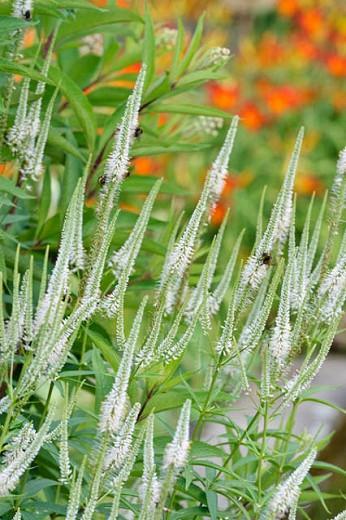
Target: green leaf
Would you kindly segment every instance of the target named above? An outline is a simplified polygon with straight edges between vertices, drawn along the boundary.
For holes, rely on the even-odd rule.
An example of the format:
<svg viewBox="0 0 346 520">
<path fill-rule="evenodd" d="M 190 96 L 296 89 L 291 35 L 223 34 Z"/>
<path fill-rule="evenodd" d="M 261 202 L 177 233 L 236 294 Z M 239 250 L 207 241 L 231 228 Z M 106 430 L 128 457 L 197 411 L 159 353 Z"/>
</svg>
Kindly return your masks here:
<svg viewBox="0 0 346 520">
<path fill-rule="evenodd" d="M 3 15 L 1 16 L 0 17 L 0 34 L 2 39 L 5 33 L 12 32 L 19 29 L 23 29 L 36 24 L 32 22 L 29 22 L 23 19 L 10 16 Z"/>
<path fill-rule="evenodd" d="M 200 47 L 203 30 L 205 14 L 203 14 L 199 19 L 193 36 L 187 51 L 183 59 L 180 63 L 177 69 L 177 75 L 178 77 L 182 75 L 188 67 L 192 60 L 195 54 Z"/>
<path fill-rule="evenodd" d="M 301 403 L 306 402 L 314 402 L 331 408 L 343 414 L 345 414 L 346 412 L 346 410 L 329 401 L 317 398 L 310 397 L 312 398 L 304 398 L 300 399 L 300 401 Z"/>
<path fill-rule="evenodd" d="M 187 152 L 187 153 L 194 152 L 200 152 L 201 150 L 211 148 L 212 144 L 210 142 L 194 144 L 185 143 L 181 143 L 177 142 L 177 143 L 166 145 L 142 145 L 135 148 L 132 153 L 133 157 L 151 155 L 159 155 L 164 153 Z"/>
<path fill-rule="evenodd" d="M 61 207 L 61 217 L 64 215 L 67 209 L 69 202 L 70 201 L 79 178 L 83 176 L 83 166 L 81 162 L 77 157 L 75 153 L 68 153 L 65 163 L 65 167 L 62 179 L 61 186 L 60 209 Z M 72 133 L 70 131 L 67 137 L 66 143 L 74 149 L 80 154 L 76 146 L 76 142 Z M 69 151 L 66 148 L 65 151 Z"/>
<path fill-rule="evenodd" d="M 193 115 L 199 115 L 213 117 L 219 117 L 225 119 L 231 119 L 233 116 L 229 113 L 213 107 L 203 106 L 199 105 L 185 104 L 180 103 L 178 104 L 174 104 L 156 103 L 149 106 L 148 111 L 152 112 L 167 113 L 171 113 Z"/>
<path fill-rule="evenodd" d="M 224 458 L 225 452 L 221 449 L 214 445 L 212 445 L 206 442 L 200 441 L 193 441 L 191 448 L 191 452 L 190 450 L 191 457 L 215 457 Z"/>
<path fill-rule="evenodd" d="M 31 68 L 25 66 L 8 60 L 0 57 L 0 71 L 10 74 L 17 74 L 21 76 L 30 78 L 36 81 L 43 81 L 51 85 L 55 83 L 48 79 L 43 75 L 36 71 Z"/>
<path fill-rule="evenodd" d="M 24 492 L 26 496 L 32 497 L 35 495 L 40 491 L 48 487 L 56 486 L 57 482 L 53 480 L 49 479 L 34 479 L 27 482 L 27 483 L 24 489 Z"/>
<path fill-rule="evenodd" d="M 30 199 L 34 198 L 33 196 L 29 194 L 23 189 L 16 186 L 11 180 L 4 177 L 0 176 L 0 192 L 4 192 L 9 194 L 20 199 Z"/>
<path fill-rule="evenodd" d="M 122 191 L 125 193 L 145 193 L 149 192 L 157 180 L 157 177 L 151 176 L 132 175 L 128 177 L 124 183 Z M 167 181 L 163 181 L 160 189 L 160 193 L 171 194 L 185 196 L 188 194 L 188 191 L 172 183 Z"/>
<path fill-rule="evenodd" d="M 156 413 L 167 410 L 179 408 L 186 400 L 190 395 L 184 390 L 174 391 L 167 392 L 155 395 L 149 402 L 145 409 L 145 416 L 149 415 L 154 408 Z"/>
<path fill-rule="evenodd" d="M 111 342 L 98 332 L 89 328 L 84 330 L 87 335 L 91 340 L 94 345 L 101 351 L 104 357 L 112 367 L 115 373 L 118 369 L 119 363 L 118 357 Z"/>
<path fill-rule="evenodd" d="M 313 465 L 314 468 L 323 469 L 339 474 L 345 477 L 346 477 L 346 470 L 333 464 L 321 461 L 315 461 Z"/>
<path fill-rule="evenodd" d="M 184 43 L 184 27 L 182 22 L 180 19 L 178 20 L 176 45 L 175 46 L 173 60 L 170 73 L 170 78 L 171 82 L 175 82 L 177 78 L 178 74 L 178 70 L 180 65 L 182 52 Z"/>
<path fill-rule="evenodd" d="M 110 374 L 107 374 L 107 368 L 104 362 L 101 357 L 99 350 L 94 348 L 92 352 L 92 364 L 94 371 L 96 379 L 95 398 L 95 412 L 98 413 L 100 409 L 101 404 L 107 394 L 110 390 L 112 383 L 112 379 Z"/>
<path fill-rule="evenodd" d="M 114 7 L 101 11 L 95 12 L 91 15 L 88 13 L 78 13 L 74 20 L 65 23 L 60 30 L 57 39 L 59 45 L 73 39 L 77 39 L 83 35 L 92 33 L 114 24 L 127 23 L 131 22 L 142 23 L 141 17 L 129 10 Z"/>
<path fill-rule="evenodd" d="M 195 506 L 197 507 L 193 507 L 185 508 L 179 512 L 171 513 L 170 516 L 172 520 L 190 519 L 195 518 L 200 518 L 198 519 L 204 518 L 208 512 L 207 508 L 200 506 L 199 507 Z"/>
<path fill-rule="evenodd" d="M 89 149 L 92 150 L 94 146 L 96 133 L 96 124 L 92 107 L 87 98 L 78 85 L 66 74 L 56 66 L 51 66 L 49 72 L 49 76 L 60 89 L 74 112 L 84 133 Z"/>
<path fill-rule="evenodd" d="M 218 516 L 217 499 L 217 494 L 213 491 L 209 489 L 206 492 L 207 501 L 208 507 L 212 520 L 217 520 Z"/>
<path fill-rule="evenodd" d="M 147 4 L 146 4 L 144 20 L 145 22 L 144 38 L 143 47 L 143 63 L 145 63 L 147 67 L 146 75 L 145 80 L 145 89 L 150 85 L 154 76 L 155 72 L 155 41 L 154 28 L 152 18 Z"/>
<path fill-rule="evenodd" d="M 91 104 L 95 106 L 109 106 L 114 108 L 117 104 L 125 101 L 131 93 L 130 89 L 123 87 L 101 87 L 92 91 L 88 94 L 88 98 Z"/>
<path fill-rule="evenodd" d="M 50 206 L 51 202 L 51 181 L 50 168 L 45 168 L 42 191 L 39 201 L 38 216 L 38 222 L 36 232 L 36 237 L 39 236 L 39 232 L 43 225 L 46 220 Z"/>
<path fill-rule="evenodd" d="M 87 0 L 50 0 L 50 3 L 58 8 L 63 9 L 84 9 L 103 12 L 104 10 L 92 4 Z M 37 0 L 35 2 L 35 7 L 36 9 L 36 4 L 40 6 L 40 4 L 46 3 L 46 0 L 37 1 Z"/>
<path fill-rule="evenodd" d="M 77 147 L 74 145 L 64 137 L 61 134 L 58 130 L 51 127 L 49 131 L 47 143 L 51 146 L 55 147 L 58 149 L 79 159 L 85 163 L 86 159 Z"/>
</svg>

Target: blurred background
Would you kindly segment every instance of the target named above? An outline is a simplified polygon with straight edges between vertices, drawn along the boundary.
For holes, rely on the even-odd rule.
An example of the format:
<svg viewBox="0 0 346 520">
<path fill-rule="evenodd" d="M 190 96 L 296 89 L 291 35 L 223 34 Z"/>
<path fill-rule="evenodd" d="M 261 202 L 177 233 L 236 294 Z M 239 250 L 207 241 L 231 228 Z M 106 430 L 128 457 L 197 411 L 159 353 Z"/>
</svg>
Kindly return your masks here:
<svg viewBox="0 0 346 520">
<path fill-rule="evenodd" d="M 204 96 L 206 104 L 241 116 L 241 128 L 231 162 L 231 170 L 223 196 L 213 215 L 213 224 L 219 225 L 228 207 L 234 209 L 243 226 L 253 227 L 259 195 L 265 184 L 276 192 L 281 179 L 289 150 L 300 126 L 305 125 L 306 137 L 296 185 L 297 196 L 310 197 L 313 192 L 319 198 L 329 186 L 335 170 L 335 163 L 339 150 L 345 146 L 346 70 L 346 3 L 342 0 L 241 0 L 177 1 L 152 0 L 151 7 L 156 22 L 174 28 L 179 16 L 192 33 L 199 15 L 206 12 L 204 42 L 207 47 L 220 46 L 229 48 L 232 56 L 227 68 L 227 78 L 221 81 L 209 82 L 199 96 Z M 199 172 L 203 172 L 203 162 L 210 163 L 210 150 L 205 157 L 193 156 L 188 175 L 186 169 L 187 156 L 180 156 L 174 170 L 180 184 L 197 191 L 195 179 Z M 163 166 L 149 160 L 137 160 L 137 173 L 157 171 Z M 120 0 L 117 5 L 136 8 L 142 3 Z M 170 58 L 165 54 L 161 64 L 164 69 Z M 163 159 L 171 163 L 172 157 Z"/>
</svg>

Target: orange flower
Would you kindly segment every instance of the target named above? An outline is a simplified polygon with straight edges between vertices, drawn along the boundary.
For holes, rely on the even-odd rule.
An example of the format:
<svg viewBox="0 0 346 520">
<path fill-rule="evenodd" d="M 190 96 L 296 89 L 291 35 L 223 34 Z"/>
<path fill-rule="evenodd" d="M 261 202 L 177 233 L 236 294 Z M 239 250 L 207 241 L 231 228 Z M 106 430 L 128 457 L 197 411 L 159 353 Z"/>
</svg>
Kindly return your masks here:
<svg viewBox="0 0 346 520">
<path fill-rule="evenodd" d="M 266 117 L 260 110 L 255 103 L 250 101 L 246 101 L 240 109 L 239 114 L 242 119 L 245 126 L 251 130 L 256 131 L 263 127 L 266 121 Z"/>
<path fill-rule="evenodd" d="M 125 67 L 118 72 L 119 76 L 119 79 L 115 79 L 110 81 L 107 81 L 106 84 L 109 85 L 113 86 L 133 88 L 134 82 L 131 78 L 126 78 L 126 75 L 134 74 L 138 74 L 141 68 L 141 64 L 137 62 L 129 65 Z M 122 77 L 125 76 L 125 78 Z"/>
<path fill-rule="evenodd" d="M 278 41 L 276 36 L 267 32 L 263 37 L 259 45 L 258 53 L 260 64 L 265 67 L 273 66 L 281 63 L 284 55 L 284 49 Z"/>
<path fill-rule="evenodd" d="M 108 4 L 108 0 L 91 0 L 93 4 L 94 4 L 99 7 L 106 7 Z"/>
<path fill-rule="evenodd" d="M 211 83 L 207 88 L 210 101 L 214 106 L 223 110 L 229 110 L 233 108 L 238 100 L 239 96 L 239 87 L 235 84 L 230 86 L 222 85 L 218 83 Z"/>
<path fill-rule="evenodd" d="M 322 11 L 316 8 L 312 8 L 302 11 L 299 15 L 298 20 L 299 24 L 303 31 L 315 39 L 319 39 L 325 35 L 327 27 L 325 17 L 322 12 Z"/>
<path fill-rule="evenodd" d="M 336 111 L 342 112 L 342 111 L 346 110 L 346 97 L 344 92 L 340 90 L 335 92 L 332 98 L 332 103 Z"/>
<path fill-rule="evenodd" d="M 305 93 L 301 90 L 289 85 L 282 85 L 280 86 L 273 86 L 265 91 L 263 95 L 269 110 L 275 115 L 278 116 L 283 114 L 288 110 L 296 108 L 303 104 L 305 100 Z"/>
<path fill-rule="evenodd" d="M 156 160 L 151 157 L 146 157 L 142 156 L 144 157 L 138 157 L 134 159 L 133 159 L 132 163 L 134 167 L 135 171 L 135 174 L 140 175 L 152 175 L 156 173 L 159 168 L 159 164 L 157 160 Z"/>
<path fill-rule="evenodd" d="M 14 163 L 10 162 L 6 163 L 0 163 L 0 176 L 11 178 L 12 175 L 14 171 Z"/>
<path fill-rule="evenodd" d="M 36 35 L 35 29 L 34 28 L 30 28 L 25 31 L 24 36 L 23 45 L 25 48 L 30 47 L 34 44 Z"/>
<path fill-rule="evenodd" d="M 295 188 L 298 194 L 305 195 L 311 195 L 313 192 L 320 196 L 324 192 L 325 188 L 322 182 L 318 178 L 311 174 L 301 175 L 296 178 Z"/>
<path fill-rule="evenodd" d="M 225 181 L 224 186 L 222 193 L 222 196 L 225 197 L 229 196 L 234 190 L 237 186 L 238 181 L 237 177 L 233 175 L 228 175 L 230 176 L 227 176 Z"/>
<path fill-rule="evenodd" d="M 161 113 L 160 112 L 158 119 L 158 125 L 159 127 L 163 126 L 167 123 L 168 119 L 167 114 Z"/>
<path fill-rule="evenodd" d="M 211 223 L 215 226 L 220 226 L 226 214 L 227 210 L 227 206 L 222 202 L 218 202 L 213 209 L 211 216 Z"/>
<path fill-rule="evenodd" d="M 299 5 L 297 0 L 279 0 L 277 9 L 280 14 L 287 17 L 291 17 L 295 15 L 299 9 Z"/>
<path fill-rule="evenodd" d="M 132 205 L 123 202 L 123 203 L 120 204 L 120 208 L 128 212 L 134 213 L 137 214 L 139 213 L 138 208 Z"/>
<path fill-rule="evenodd" d="M 141 68 L 141 63 L 139 62 L 128 65 L 121 70 L 121 73 L 125 74 L 129 74 L 133 73 L 135 74 L 139 73 L 139 72 Z"/>
<path fill-rule="evenodd" d="M 346 57 L 341 56 L 336 54 L 331 54 L 326 58 L 325 63 L 326 61 L 326 66 L 330 74 L 336 77 L 346 77 Z"/>
<path fill-rule="evenodd" d="M 294 50 L 298 55 L 301 59 L 308 61 L 314 60 L 318 58 L 319 51 L 311 40 L 302 34 L 293 35 L 292 41 L 294 45 Z"/>
</svg>

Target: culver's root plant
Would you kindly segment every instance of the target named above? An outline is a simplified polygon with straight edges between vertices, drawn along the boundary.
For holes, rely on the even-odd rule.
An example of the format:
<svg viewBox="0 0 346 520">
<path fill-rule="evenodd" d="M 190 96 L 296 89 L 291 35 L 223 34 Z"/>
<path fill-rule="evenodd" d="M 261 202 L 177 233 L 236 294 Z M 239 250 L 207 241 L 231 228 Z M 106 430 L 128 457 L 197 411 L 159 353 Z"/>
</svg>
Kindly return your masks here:
<svg viewBox="0 0 346 520">
<path fill-rule="evenodd" d="M 208 170 L 198 201 L 190 214 L 177 213 L 171 197 L 176 194 L 164 177 L 147 181 L 132 175 L 131 159 L 141 148 L 161 153 L 166 145 L 178 152 L 189 148 L 173 134 L 161 147 L 154 129 L 150 134 L 150 106 L 159 111 L 159 101 L 185 92 L 218 73 L 230 53 L 225 49 L 200 50 L 201 21 L 189 46 L 185 50 L 183 28 L 165 33 L 154 26 L 147 11 L 144 17 L 122 9 L 99 10 L 84 1 L 40 3 L 16 0 L 0 19 L 7 37 L 0 65 L 2 72 L 1 153 L 14 178 L 1 178 L 1 238 L 0 393 L 0 516 L 4 519 L 50 519 L 87 520 L 131 518 L 145 520 L 194 518 L 268 520 L 311 518 L 311 505 L 319 503 L 325 519 L 346 519 L 346 503 L 335 512 L 332 499 L 344 497 L 323 491 L 331 472 L 346 472 L 320 459 L 321 450 L 330 440 L 311 432 L 297 433 L 294 426 L 298 407 L 311 398 L 315 378 L 328 355 L 342 318 L 346 293 L 346 237 L 344 219 L 346 188 L 346 149 L 340 152 L 332 187 L 316 215 L 316 201 L 311 201 L 301 233 L 296 233 L 294 184 L 305 131 L 299 130 L 282 184 L 268 217 L 260 206 L 253 249 L 246 258 L 241 251 L 243 232 L 230 243 L 227 233 L 232 224 L 227 216 L 210 241 L 209 219 L 227 178 L 240 119 L 236 115 L 227 123 L 224 141 Z M 107 122 L 64 70 L 64 60 L 82 44 L 90 49 L 93 31 L 105 47 L 90 81 L 112 72 L 110 54 L 118 49 L 104 26 L 121 23 L 119 38 L 136 36 L 130 50 L 143 60 L 133 88 L 116 109 Z M 34 51 L 21 57 L 24 30 L 38 22 L 45 38 Z M 175 48 L 171 71 L 155 78 L 155 61 L 162 45 Z M 138 216 L 121 211 L 122 194 L 132 197 L 145 193 Z M 234 420 L 231 412 L 242 404 L 244 396 L 251 397 L 252 407 L 245 413 L 243 426 Z M 213 134 L 223 121 L 208 120 L 213 109 L 193 108 Z M 96 134 L 96 115 L 104 126 L 101 136 Z M 60 200 L 53 200 L 55 185 L 61 185 Z M 18 85 L 14 73 L 24 77 Z M 186 135 L 191 138 L 191 120 Z"/>
</svg>

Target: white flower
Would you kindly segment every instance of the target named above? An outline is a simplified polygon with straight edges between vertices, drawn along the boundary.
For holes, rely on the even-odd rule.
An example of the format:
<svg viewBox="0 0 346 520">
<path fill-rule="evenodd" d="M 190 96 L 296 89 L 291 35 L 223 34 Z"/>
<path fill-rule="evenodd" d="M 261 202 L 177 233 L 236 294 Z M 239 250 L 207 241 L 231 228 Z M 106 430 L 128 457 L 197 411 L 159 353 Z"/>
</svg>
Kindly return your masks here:
<svg viewBox="0 0 346 520">
<path fill-rule="evenodd" d="M 30 423 L 26 424 L 12 442 L 3 462 L 0 469 L 0 496 L 8 495 L 17 485 L 20 478 L 30 466 L 31 463 L 35 458 L 44 442 L 50 425 L 52 420 L 53 411 L 51 410 L 44 423 L 40 429 L 36 432 Z"/>
<path fill-rule="evenodd" d="M 33 4 L 32 0 L 15 0 L 13 3 L 12 11 L 12 15 L 15 17 L 20 18 L 25 18 L 27 17 L 26 13 L 29 13 L 29 17 L 31 17 L 31 13 L 33 8 Z"/>
<path fill-rule="evenodd" d="M 175 471 L 179 471 L 184 468 L 187 462 L 190 444 L 189 435 L 189 427 L 191 408 L 191 401 L 187 400 L 184 405 L 180 414 L 175 434 L 172 442 L 167 445 L 164 454 L 164 460 L 163 464 L 164 468 L 173 467 Z"/>
<path fill-rule="evenodd" d="M 230 49 L 223 47 L 216 47 L 208 50 L 201 58 L 198 62 L 198 64 L 196 68 L 201 69 L 212 67 L 221 67 L 225 65 L 229 61 L 231 54 Z"/>
<path fill-rule="evenodd" d="M 127 409 L 128 398 L 127 393 L 133 362 L 134 354 L 146 303 L 146 299 L 144 299 L 138 311 L 133 323 L 129 337 L 125 344 L 124 352 L 117 373 L 112 389 L 103 402 L 101 409 L 101 414 L 99 426 L 101 432 L 108 432 L 112 434 L 117 434 L 121 429 Z"/>
<path fill-rule="evenodd" d="M 336 516 L 331 520 L 346 520 L 346 510 L 342 512 L 341 512 Z"/>
<path fill-rule="evenodd" d="M 138 125 L 138 118 L 144 84 L 146 69 L 144 64 L 138 76 L 132 95 L 128 99 L 124 115 L 121 122 L 118 132 L 116 134 L 114 147 L 107 160 L 104 174 L 105 180 L 104 191 L 107 191 L 107 184 L 111 182 L 122 182 L 126 176 L 130 155 L 130 151 L 135 135 L 135 131 Z"/>
<path fill-rule="evenodd" d="M 176 29 L 164 26 L 159 28 L 155 35 L 155 42 L 157 47 L 166 50 L 171 50 L 175 47 L 178 32 Z"/>
<path fill-rule="evenodd" d="M 103 35 L 100 33 L 96 33 L 85 36 L 81 40 L 81 44 L 79 47 L 79 52 L 82 57 L 89 54 L 93 54 L 97 56 L 102 56 L 104 50 L 104 46 Z"/>
<path fill-rule="evenodd" d="M 140 403 L 136 403 L 131 410 L 119 431 L 113 438 L 111 442 L 111 446 L 105 455 L 104 464 L 105 469 L 119 470 L 125 462 L 133 442 L 134 431 L 138 415 L 141 407 Z"/>
<path fill-rule="evenodd" d="M 321 317 L 326 323 L 330 323 L 335 317 L 341 314 L 345 300 L 346 294 L 346 254 L 342 249 L 335 266 L 324 278 L 318 290 L 317 296 L 319 301 L 319 313 Z"/>
<path fill-rule="evenodd" d="M 280 520 L 285 518 L 287 513 L 289 513 L 292 507 L 294 507 L 298 499 L 300 492 L 300 488 L 312 465 L 316 457 L 317 453 L 314 448 L 293 473 L 283 483 L 279 485 L 272 499 L 271 499 L 266 513 L 262 516 L 263 520 Z"/>
</svg>

